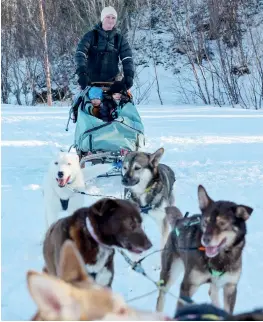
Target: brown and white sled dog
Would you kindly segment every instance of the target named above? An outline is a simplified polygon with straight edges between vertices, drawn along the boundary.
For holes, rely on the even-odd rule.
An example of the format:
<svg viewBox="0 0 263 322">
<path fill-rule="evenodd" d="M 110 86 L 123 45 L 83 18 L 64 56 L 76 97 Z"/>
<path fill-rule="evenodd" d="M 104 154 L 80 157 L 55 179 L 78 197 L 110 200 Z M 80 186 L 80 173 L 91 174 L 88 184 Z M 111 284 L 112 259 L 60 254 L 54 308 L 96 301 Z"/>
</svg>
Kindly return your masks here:
<svg viewBox="0 0 263 322">
<path fill-rule="evenodd" d="M 198 188 L 198 193 L 199 205 L 202 215 L 195 215 L 191 217 L 184 218 L 177 207 L 167 207 L 167 214 L 174 228 L 168 238 L 165 249 L 162 253 L 162 265 L 160 279 L 164 281 L 164 286 L 169 289 L 183 267 L 184 269 L 184 275 L 180 290 L 180 296 L 192 297 L 197 290 L 202 284 L 209 283 L 210 287 L 209 294 L 213 304 L 219 307 L 219 298 L 218 293 L 220 288 L 223 288 L 224 294 L 224 309 L 228 312 L 232 314 L 235 306 L 237 290 L 237 285 L 239 281 L 242 268 L 242 253 L 245 245 L 246 225 L 246 221 L 252 213 L 253 209 L 247 206 L 228 201 L 213 201 L 208 195 L 204 187 L 200 185 Z M 157 303 L 157 311 L 163 311 L 165 293 L 160 292 Z M 179 301 L 178 308 L 182 305 Z"/>
<path fill-rule="evenodd" d="M 165 244 L 169 233 L 169 227 L 166 216 L 165 207 L 172 205 L 174 201 L 173 192 L 173 187 L 175 180 L 175 176 L 173 171 L 169 166 L 159 163 L 164 151 L 162 147 L 152 154 L 143 152 L 132 152 L 128 154 L 123 161 L 122 174 L 122 183 L 130 192 L 130 200 L 140 205 L 141 213 L 147 214 L 153 218 L 156 222 L 161 231 L 162 237 L 162 248 Z"/>
<path fill-rule="evenodd" d="M 165 320 L 165 317 L 159 313 L 153 313 L 136 310 L 128 306 L 120 295 L 113 293 L 110 289 L 98 286 L 91 277 L 87 276 L 85 265 L 81 256 L 75 245 L 72 241 L 68 240 L 62 245 L 60 258 L 58 266 L 59 276 L 55 277 L 44 273 L 38 273 L 30 270 L 27 274 L 27 280 L 28 288 L 33 299 L 37 306 L 38 311 L 31 320 L 36 321 L 65 321 L 74 320 L 78 321 L 82 320 L 86 321 L 95 320 L 153 320 Z"/>
<path fill-rule="evenodd" d="M 83 194 L 75 193 L 67 188 L 69 187 L 83 191 L 85 190 L 85 184 L 83 174 L 79 164 L 79 158 L 77 154 L 63 152 L 59 152 L 51 162 L 44 178 L 43 188 L 45 209 L 46 224 L 47 228 L 58 219 L 60 211 L 66 210 L 70 215 L 76 210 L 84 205 L 84 198 Z"/>
<path fill-rule="evenodd" d="M 98 201 L 89 207 L 79 209 L 72 215 L 61 219 L 54 223 L 47 232 L 43 247 L 43 252 L 46 265 L 46 271 L 53 275 L 58 275 L 58 266 L 61 247 L 66 239 L 72 239 L 76 244 L 86 265 L 87 272 L 94 278 L 97 283 L 103 286 L 111 286 L 114 273 L 113 261 L 114 257 L 114 249 L 119 248 L 126 249 L 133 253 L 141 253 L 153 246 L 141 227 L 142 221 L 138 207 L 129 201 L 126 200 L 105 198 Z"/>
</svg>

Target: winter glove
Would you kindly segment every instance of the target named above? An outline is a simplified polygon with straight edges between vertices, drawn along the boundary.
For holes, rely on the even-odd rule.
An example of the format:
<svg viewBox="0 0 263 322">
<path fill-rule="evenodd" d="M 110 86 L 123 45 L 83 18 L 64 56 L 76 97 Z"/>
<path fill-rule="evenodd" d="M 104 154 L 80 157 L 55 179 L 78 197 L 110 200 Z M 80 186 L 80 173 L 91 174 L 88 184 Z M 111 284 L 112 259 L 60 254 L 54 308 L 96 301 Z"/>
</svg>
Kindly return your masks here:
<svg viewBox="0 0 263 322">
<path fill-rule="evenodd" d="M 130 76 L 126 76 L 125 78 L 124 76 L 124 81 L 126 85 L 127 89 L 127 90 L 131 88 L 133 85 L 133 78 Z"/>
<path fill-rule="evenodd" d="M 90 80 L 87 74 L 86 73 L 82 73 L 78 75 L 80 76 L 79 77 L 78 82 L 81 87 L 82 91 L 83 90 L 90 84 Z"/>
<path fill-rule="evenodd" d="M 118 113 L 117 109 L 114 109 L 110 111 L 110 119 L 113 120 L 117 118 L 118 118 Z"/>
</svg>

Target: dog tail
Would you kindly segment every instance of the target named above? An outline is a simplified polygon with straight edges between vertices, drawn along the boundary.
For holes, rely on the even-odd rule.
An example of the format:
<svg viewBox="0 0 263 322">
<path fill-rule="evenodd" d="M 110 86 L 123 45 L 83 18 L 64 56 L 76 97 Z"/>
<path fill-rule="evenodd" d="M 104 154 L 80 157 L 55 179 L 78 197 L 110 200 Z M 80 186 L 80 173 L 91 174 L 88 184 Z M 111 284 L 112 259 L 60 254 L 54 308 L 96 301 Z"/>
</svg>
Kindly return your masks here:
<svg viewBox="0 0 263 322">
<path fill-rule="evenodd" d="M 166 216 L 168 220 L 168 221 L 172 228 L 174 228 L 179 220 L 183 218 L 183 215 L 179 209 L 180 208 L 178 208 L 174 206 L 169 206 L 165 208 Z"/>
</svg>

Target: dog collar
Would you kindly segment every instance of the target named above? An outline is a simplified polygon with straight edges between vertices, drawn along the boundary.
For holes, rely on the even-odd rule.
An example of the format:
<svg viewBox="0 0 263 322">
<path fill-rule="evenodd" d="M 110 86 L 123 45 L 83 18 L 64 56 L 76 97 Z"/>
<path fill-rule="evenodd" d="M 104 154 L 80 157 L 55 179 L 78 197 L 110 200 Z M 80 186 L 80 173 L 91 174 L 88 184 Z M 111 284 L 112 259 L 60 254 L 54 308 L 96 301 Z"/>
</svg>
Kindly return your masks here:
<svg viewBox="0 0 263 322">
<path fill-rule="evenodd" d="M 144 193 L 146 193 L 150 192 L 151 188 L 152 190 L 152 185 L 148 187 L 144 190 Z"/>
<path fill-rule="evenodd" d="M 132 194 L 131 190 L 128 190 L 125 196 L 125 199 L 128 200 L 131 198 Z M 147 187 L 142 194 L 147 193 L 152 189 L 153 185 L 152 185 L 148 187 Z M 143 207 L 139 207 L 142 208 L 140 209 L 149 207 L 151 206 L 147 206 Z"/>
<path fill-rule="evenodd" d="M 225 271 L 218 271 L 213 269 L 212 270 L 209 266 L 208 269 L 210 273 L 213 277 L 220 277 L 225 274 Z"/>
<path fill-rule="evenodd" d="M 110 249 L 111 248 L 107 245 L 101 242 L 96 234 L 96 233 L 93 228 L 90 220 L 87 216 L 86 219 L 86 227 L 90 234 L 93 239 L 101 246 L 105 248 L 106 248 Z"/>
<path fill-rule="evenodd" d="M 150 205 L 147 205 L 143 207 L 140 206 L 140 209 L 142 213 L 147 214 L 148 214 L 148 212 L 154 208 L 154 207 Z M 145 189 L 144 192 L 145 193 L 151 192 L 149 191 L 152 189 L 153 185 L 151 185 Z"/>
<path fill-rule="evenodd" d="M 210 274 L 214 277 L 220 277 L 224 275 L 225 273 L 225 271 L 219 271 L 212 268 L 211 267 L 209 263 L 208 264 L 208 270 Z M 178 247 L 179 250 L 184 251 L 197 251 L 195 250 L 201 251 L 205 251 L 205 247 L 204 246 L 200 246 L 198 247 L 190 247 L 186 248 L 182 247 Z"/>
</svg>

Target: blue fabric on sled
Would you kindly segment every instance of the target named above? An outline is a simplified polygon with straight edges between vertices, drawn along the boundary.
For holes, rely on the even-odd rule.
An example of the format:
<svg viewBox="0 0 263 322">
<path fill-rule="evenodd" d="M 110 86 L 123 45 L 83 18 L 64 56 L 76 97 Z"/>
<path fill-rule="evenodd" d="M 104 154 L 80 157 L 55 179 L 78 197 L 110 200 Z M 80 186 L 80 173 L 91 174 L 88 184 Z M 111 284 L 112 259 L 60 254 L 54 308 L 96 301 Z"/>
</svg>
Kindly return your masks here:
<svg viewBox="0 0 263 322">
<path fill-rule="evenodd" d="M 76 148 L 84 152 L 93 151 L 118 151 L 121 149 L 126 149 L 130 151 L 136 151 L 136 143 L 139 141 L 141 148 L 144 144 L 144 128 L 139 114 L 135 106 L 131 102 L 127 102 L 118 113 L 119 117 L 111 122 L 105 122 L 89 114 L 88 109 L 90 103 L 86 104 L 84 109 L 78 108 L 78 119 L 76 124 L 75 139 Z"/>
</svg>

